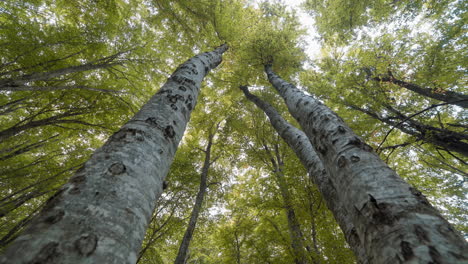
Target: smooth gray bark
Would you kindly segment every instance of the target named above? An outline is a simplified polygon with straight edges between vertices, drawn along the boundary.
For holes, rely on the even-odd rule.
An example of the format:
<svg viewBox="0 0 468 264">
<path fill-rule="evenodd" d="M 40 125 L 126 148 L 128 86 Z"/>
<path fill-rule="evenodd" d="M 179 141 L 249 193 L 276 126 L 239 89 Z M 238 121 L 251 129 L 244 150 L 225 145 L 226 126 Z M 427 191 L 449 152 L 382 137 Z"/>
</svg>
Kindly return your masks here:
<svg viewBox="0 0 468 264">
<path fill-rule="evenodd" d="M 213 51 L 197 55 L 181 65 L 172 75 L 163 86 L 135 116 L 108 140 L 62 188 L 59 192 L 52 196 L 40 214 L 32 223 L 6 250 L 0 258 L 1 263 L 135 263 L 156 201 L 161 196 L 163 183 L 197 99 L 202 80 L 209 70 L 214 68 L 221 62 L 223 52 L 227 50 L 227 46 L 223 45 Z"/>
<path fill-rule="evenodd" d="M 468 245 L 461 235 L 449 224 L 418 190 L 408 184 L 383 162 L 373 150 L 357 136 L 353 132 L 336 113 L 312 97 L 305 94 L 293 85 L 285 81 L 273 72 L 271 65 L 266 65 L 265 70 L 270 82 L 284 99 L 290 112 L 299 123 L 312 143 L 324 165 L 331 183 L 336 189 L 339 200 L 347 210 L 355 230 L 355 238 L 367 254 L 368 263 L 468 263 Z M 324 195 L 324 199 L 330 199 Z"/>
<path fill-rule="evenodd" d="M 348 243 L 360 262 L 361 263 L 367 263 L 365 252 L 356 239 L 355 230 L 346 208 L 341 205 L 337 192 L 336 187 L 334 186 L 309 140 L 304 132 L 289 123 L 278 113 L 274 107 L 249 92 L 247 86 L 240 86 L 241 89 L 249 100 L 256 104 L 259 108 L 263 110 L 268 117 L 273 127 L 283 139 L 292 149 L 308 172 L 309 176 L 317 186 L 322 195 L 327 198 L 325 201 L 328 207 L 333 213 L 345 236 Z"/>
<path fill-rule="evenodd" d="M 208 142 L 205 151 L 204 149 L 205 156 L 200 177 L 200 181 L 199 190 L 196 197 L 195 203 L 193 207 L 188 225 L 183 238 L 180 245 L 174 264 L 185 264 L 188 257 L 189 246 L 195 230 L 198 218 L 202 205 L 206 191 L 207 187 L 207 181 L 209 169 L 211 165 L 211 150 L 213 139 L 214 134 L 210 134 L 208 138 Z"/>
</svg>

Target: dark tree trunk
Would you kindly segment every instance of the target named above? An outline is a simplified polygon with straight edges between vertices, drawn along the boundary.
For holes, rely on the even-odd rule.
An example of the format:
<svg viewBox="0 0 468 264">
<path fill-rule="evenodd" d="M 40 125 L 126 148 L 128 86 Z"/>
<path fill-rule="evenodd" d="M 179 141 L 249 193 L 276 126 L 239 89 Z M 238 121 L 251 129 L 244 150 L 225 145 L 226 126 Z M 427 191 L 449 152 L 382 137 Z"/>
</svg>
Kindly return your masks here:
<svg viewBox="0 0 468 264">
<path fill-rule="evenodd" d="M 421 140 L 450 151 L 455 151 L 468 157 L 468 143 L 463 142 L 468 140 L 468 135 L 446 129 L 430 126 L 409 118 L 397 111 L 393 108 L 387 107 L 388 110 L 396 114 L 397 118 L 386 118 L 372 111 L 348 104 L 349 107 L 364 113 L 401 131 L 407 134 L 414 136 L 417 140 Z"/>
<path fill-rule="evenodd" d="M 276 178 L 280 193 L 282 197 L 287 218 L 289 233 L 291 241 L 291 247 L 294 258 L 296 264 L 305 264 L 309 263 L 305 249 L 304 243 L 304 239 L 298 219 L 297 219 L 295 211 L 293 206 L 292 199 L 283 171 L 284 164 L 280 154 L 278 145 L 276 144 L 274 147 L 274 156 L 273 154 L 266 144 L 264 144 L 263 147 L 269 157 L 272 166 L 272 170 Z"/>
<path fill-rule="evenodd" d="M 207 187 L 207 182 L 208 174 L 211 163 L 211 149 L 213 141 L 213 134 L 210 134 L 208 140 L 206 148 L 204 151 L 205 155 L 204 161 L 200 177 L 200 181 L 199 190 L 196 197 L 195 203 L 193 207 L 188 225 L 183 238 L 180 245 L 177 256 L 173 264 L 185 264 L 188 257 L 189 246 L 195 229 L 198 218 L 202 205 L 206 191 Z"/>
<path fill-rule="evenodd" d="M 282 170 L 278 170 L 273 173 L 275 173 L 282 196 L 287 217 L 289 232 L 291 240 L 291 244 L 292 250 L 294 254 L 296 264 L 305 264 L 309 263 L 305 250 L 305 247 L 303 242 L 304 240 L 300 225 L 297 219 L 295 211 L 292 204 L 291 196 L 284 177 Z"/>
<path fill-rule="evenodd" d="M 376 77 L 372 79 L 383 82 L 389 82 L 417 93 L 424 96 L 438 100 L 456 105 L 464 108 L 468 108 L 468 95 L 456 92 L 451 91 L 447 91 L 437 92 L 433 89 L 429 88 L 425 88 L 415 84 L 394 78 L 393 76 L 389 76 L 385 77 Z"/>
</svg>

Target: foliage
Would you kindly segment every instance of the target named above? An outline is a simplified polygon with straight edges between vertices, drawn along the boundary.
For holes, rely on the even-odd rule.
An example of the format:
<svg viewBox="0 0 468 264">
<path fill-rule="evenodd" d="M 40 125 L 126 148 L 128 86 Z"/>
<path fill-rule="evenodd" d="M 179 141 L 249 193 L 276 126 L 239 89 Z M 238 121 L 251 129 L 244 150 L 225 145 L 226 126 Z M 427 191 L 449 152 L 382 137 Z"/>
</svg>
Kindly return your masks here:
<svg viewBox="0 0 468 264">
<path fill-rule="evenodd" d="M 204 145 L 210 130 L 219 123 L 212 156 L 218 158 L 210 170 L 208 190 L 190 249 L 189 263 L 290 263 L 294 261 L 283 200 L 263 145 L 278 145 L 283 158 L 285 179 L 310 257 L 325 263 L 354 263 L 354 259 L 335 221 L 299 161 L 271 127 L 263 113 L 246 100 L 239 89 L 239 85 L 250 84 L 253 92 L 269 102 L 282 113 L 287 113 L 285 106 L 267 85 L 262 66 L 273 61 L 279 74 L 289 79 L 297 79 L 312 94 L 334 108 L 356 132 L 375 148 L 380 147 L 382 157 L 403 176 L 427 195 L 460 230 L 467 233 L 466 164 L 462 157 L 430 142 L 429 138 L 419 137 L 391 127 L 352 107 L 370 111 L 381 116 L 391 115 L 389 106 L 404 115 L 409 116 L 440 102 L 388 82 L 375 80 L 389 75 L 442 93 L 450 91 L 463 93 L 466 82 L 465 2 L 461 1 L 306 1 L 305 6 L 315 19 L 324 42 L 322 57 L 314 61 L 312 69 L 302 69 L 307 56 L 304 52 L 305 33 L 296 12 L 278 1 L 265 1 L 256 4 L 246 0 L 195 1 L 141 0 L 134 1 L 112 0 L 100 1 L 29 0 L 25 1 L 0 1 L 0 131 L 0 248 L 8 244 L 40 209 L 44 203 L 102 143 L 150 98 L 181 62 L 194 55 L 224 43 L 230 46 L 220 66 L 206 77 L 198 102 L 167 179 L 168 188 L 157 202 L 138 263 L 173 263 L 186 227 L 199 185 Z M 410 119 L 425 125 L 466 134 L 466 113 L 456 106 L 444 105 L 429 109 Z M 378 33 L 383 27 L 389 28 L 382 33 Z M 290 116 L 283 116 L 294 124 Z"/>
</svg>

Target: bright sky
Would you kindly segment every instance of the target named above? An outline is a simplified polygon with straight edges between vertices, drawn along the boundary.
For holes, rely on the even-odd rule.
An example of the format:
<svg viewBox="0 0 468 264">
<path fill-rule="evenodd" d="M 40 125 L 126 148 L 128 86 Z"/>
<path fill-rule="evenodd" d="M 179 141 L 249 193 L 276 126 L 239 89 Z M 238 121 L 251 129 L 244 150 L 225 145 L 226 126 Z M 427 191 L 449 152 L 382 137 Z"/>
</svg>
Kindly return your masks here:
<svg viewBox="0 0 468 264">
<path fill-rule="evenodd" d="M 283 0 L 285 4 L 291 7 L 296 9 L 298 16 L 303 27 L 307 29 L 308 35 L 305 40 L 307 44 L 306 48 L 306 52 L 311 59 L 317 58 L 320 54 L 320 45 L 318 39 L 319 36 L 314 27 L 314 22 L 311 16 L 305 13 L 299 6 L 305 0 Z"/>
</svg>

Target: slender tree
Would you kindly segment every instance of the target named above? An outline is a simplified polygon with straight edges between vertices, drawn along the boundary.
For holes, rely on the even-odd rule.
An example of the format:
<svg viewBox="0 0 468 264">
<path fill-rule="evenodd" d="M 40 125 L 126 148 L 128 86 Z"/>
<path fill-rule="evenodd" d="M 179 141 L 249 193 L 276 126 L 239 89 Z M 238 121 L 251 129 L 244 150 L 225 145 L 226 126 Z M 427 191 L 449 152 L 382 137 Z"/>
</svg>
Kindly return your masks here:
<svg viewBox="0 0 468 264">
<path fill-rule="evenodd" d="M 188 257 L 189 247 L 191 241 L 194 233 L 198 218 L 201 209 L 208 185 L 208 175 L 209 169 L 212 164 L 215 160 L 211 158 L 211 151 L 213 143 L 214 133 L 210 131 L 208 137 L 208 141 L 206 147 L 203 151 L 205 156 L 200 176 L 200 181 L 199 190 L 197 194 L 188 225 L 182 240 L 178 251 L 177 256 L 174 262 L 176 264 L 182 264 L 186 263 Z"/>
<path fill-rule="evenodd" d="M 285 178 L 284 171 L 284 162 L 279 149 L 278 143 L 275 143 L 272 151 L 265 142 L 263 142 L 263 147 L 268 156 L 271 164 L 271 168 L 274 175 L 276 179 L 284 205 L 286 213 L 288 225 L 289 233 L 291 240 L 291 246 L 294 258 L 296 264 L 305 264 L 310 263 L 305 250 L 304 238 L 299 221 L 298 220 L 293 205 L 292 200 L 292 196 Z"/>
<path fill-rule="evenodd" d="M 140 111 L 99 149 L 92 156 L 60 190 L 50 198 L 47 204 L 40 214 L 26 230 L 6 250 L 0 261 L 3 263 L 135 263 L 156 199 L 160 198 L 164 180 L 197 99 L 201 83 L 205 75 L 222 61 L 222 54 L 229 48 L 224 44 L 213 51 L 198 55 L 183 63 L 171 76 L 162 88 L 144 105 Z"/>
<path fill-rule="evenodd" d="M 386 165 L 370 147 L 354 134 L 352 130 L 334 112 L 314 98 L 305 94 L 293 85 L 280 78 L 273 70 L 271 64 L 266 64 L 265 69 L 269 81 L 283 98 L 290 112 L 299 123 L 314 146 L 330 178 L 329 184 L 335 188 L 340 201 L 347 210 L 355 229 L 354 236 L 358 244 L 365 249 L 369 263 L 460 263 L 468 261 L 468 246 L 462 237 L 440 214 L 428 201 L 422 193 L 408 184 Z M 328 201 L 329 197 L 324 196 Z"/>
</svg>

